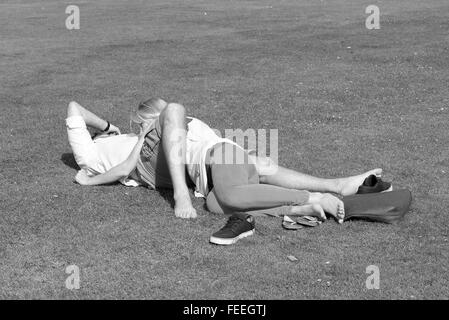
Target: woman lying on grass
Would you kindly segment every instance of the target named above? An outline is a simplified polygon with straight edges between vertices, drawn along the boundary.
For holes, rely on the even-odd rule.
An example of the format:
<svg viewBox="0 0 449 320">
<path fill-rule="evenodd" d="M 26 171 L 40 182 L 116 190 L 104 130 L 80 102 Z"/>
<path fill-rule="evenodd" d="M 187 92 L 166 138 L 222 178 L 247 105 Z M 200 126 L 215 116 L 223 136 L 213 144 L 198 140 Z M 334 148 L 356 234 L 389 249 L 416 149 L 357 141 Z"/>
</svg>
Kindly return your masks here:
<svg viewBox="0 0 449 320">
<path fill-rule="evenodd" d="M 74 179 L 82 185 L 104 184 L 119 181 L 126 186 L 135 186 L 146 184 L 151 187 L 168 187 L 173 188 L 175 201 L 174 210 L 176 216 L 184 218 L 196 217 L 196 211 L 192 206 L 185 178 L 185 167 L 173 162 L 171 158 L 165 159 L 163 149 L 170 150 L 177 146 L 185 147 L 185 134 L 184 125 L 185 121 L 184 108 L 177 104 L 162 105 L 155 102 L 149 107 L 143 103 L 140 107 L 144 109 L 148 108 L 148 113 L 152 116 L 158 114 L 156 123 L 151 119 L 143 119 L 140 135 L 132 134 L 122 134 L 118 128 L 86 109 L 76 102 L 72 101 L 68 104 L 66 123 L 68 139 L 76 161 L 81 169 Z M 145 182 L 142 181 L 135 164 L 140 163 L 140 168 L 144 170 L 146 176 L 151 175 Z M 87 126 L 104 133 L 92 139 L 88 130 Z M 177 132 L 181 137 L 181 142 L 173 141 L 170 137 L 170 132 Z M 146 171 L 141 163 L 147 161 L 146 167 L 151 167 L 150 172 Z M 157 124 L 157 128 L 153 125 Z"/>
<path fill-rule="evenodd" d="M 124 147 L 116 146 L 115 150 L 120 153 L 123 161 L 103 166 L 103 170 L 92 170 L 92 164 L 87 164 L 79 161 L 76 148 L 71 141 L 75 157 L 81 169 L 76 176 L 76 181 L 83 185 L 95 185 L 111 183 L 117 181 L 134 185 L 144 185 L 150 188 L 174 188 L 175 212 L 178 217 L 193 218 L 197 216 L 188 197 L 187 186 L 184 174 L 185 168 L 195 186 L 195 194 L 206 198 L 207 206 L 210 212 L 219 213 L 245 212 L 254 215 L 261 213 L 268 213 L 315 216 L 322 220 L 326 219 L 326 213 L 332 216 L 340 223 L 344 220 L 344 206 L 341 200 L 327 191 L 345 196 L 356 193 L 359 187 L 368 176 L 373 175 L 380 176 L 382 169 L 375 169 L 356 176 L 334 179 L 324 179 L 311 176 L 279 166 L 274 171 L 272 161 L 268 158 L 257 157 L 228 139 L 220 138 L 206 123 L 194 118 L 186 118 L 184 108 L 178 104 L 169 104 L 161 99 L 151 99 L 140 104 L 131 117 L 132 122 L 141 126 L 139 135 L 127 135 L 133 140 Z M 93 162 L 94 166 L 100 166 L 101 156 L 95 156 Z M 117 128 L 108 126 L 109 132 L 120 133 Z M 106 141 L 116 136 L 100 138 Z M 103 143 L 96 140 L 91 143 Z M 181 210 L 187 205 L 187 210 Z"/>
</svg>

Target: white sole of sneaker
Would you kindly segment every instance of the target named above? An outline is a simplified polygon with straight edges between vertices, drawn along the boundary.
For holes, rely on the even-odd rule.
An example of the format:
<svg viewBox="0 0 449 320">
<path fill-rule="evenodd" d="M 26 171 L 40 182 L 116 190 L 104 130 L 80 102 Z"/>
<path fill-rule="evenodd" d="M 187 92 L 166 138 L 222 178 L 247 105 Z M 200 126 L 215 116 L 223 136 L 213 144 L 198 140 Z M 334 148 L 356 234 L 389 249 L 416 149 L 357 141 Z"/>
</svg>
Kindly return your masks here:
<svg viewBox="0 0 449 320">
<path fill-rule="evenodd" d="M 228 239 L 219 238 L 211 236 L 210 238 L 210 242 L 214 244 L 221 245 L 230 245 L 235 243 L 240 239 L 253 235 L 255 229 L 253 229 L 239 235 L 236 237 Z"/>
<path fill-rule="evenodd" d="M 381 193 L 385 192 L 389 192 L 393 191 L 393 185 L 391 185 L 389 189 L 382 191 Z"/>
</svg>

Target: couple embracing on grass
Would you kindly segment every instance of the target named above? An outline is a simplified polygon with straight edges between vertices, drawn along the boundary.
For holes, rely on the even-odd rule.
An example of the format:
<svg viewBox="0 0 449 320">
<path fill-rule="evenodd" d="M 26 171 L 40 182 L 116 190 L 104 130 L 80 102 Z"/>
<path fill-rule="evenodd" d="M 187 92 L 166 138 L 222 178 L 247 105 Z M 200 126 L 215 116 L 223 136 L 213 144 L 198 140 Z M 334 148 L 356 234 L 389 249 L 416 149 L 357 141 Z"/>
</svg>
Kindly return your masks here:
<svg viewBox="0 0 449 320">
<path fill-rule="evenodd" d="M 119 182 L 127 186 L 144 186 L 151 189 L 162 188 L 172 188 L 174 197 L 174 211 L 176 216 L 182 218 L 196 218 L 197 214 L 190 200 L 189 186 L 193 186 L 196 196 L 206 198 L 207 209 L 212 212 L 230 214 L 228 223 L 211 237 L 211 242 L 218 244 L 231 244 L 244 237 L 254 233 L 254 216 L 265 214 L 279 216 L 308 216 L 323 221 L 329 216 L 342 223 L 345 218 L 345 206 L 343 201 L 335 195 L 348 196 L 355 195 L 368 179 L 375 179 L 377 192 L 385 191 L 392 186 L 380 180 L 382 169 L 374 169 L 359 175 L 341 178 L 327 179 L 315 177 L 279 166 L 267 157 L 262 157 L 245 149 L 229 139 L 219 137 L 207 124 L 198 119 L 186 116 L 185 109 L 181 104 L 167 102 L 158 98 L 151 98 L 139 104 L 130 115 L 130 130 L 133 125 L 139 127 L 139 133 L 122 134 L 119 128 L 99 117 L 76 102 L 69 102 L 66 123 L 69 143 L 77 163 L 80 168 L 74 179 L 81 185 L 98 185 Z M 92 138 L 87 127 L 100 131 L 103 133 Z"/>
</svg>

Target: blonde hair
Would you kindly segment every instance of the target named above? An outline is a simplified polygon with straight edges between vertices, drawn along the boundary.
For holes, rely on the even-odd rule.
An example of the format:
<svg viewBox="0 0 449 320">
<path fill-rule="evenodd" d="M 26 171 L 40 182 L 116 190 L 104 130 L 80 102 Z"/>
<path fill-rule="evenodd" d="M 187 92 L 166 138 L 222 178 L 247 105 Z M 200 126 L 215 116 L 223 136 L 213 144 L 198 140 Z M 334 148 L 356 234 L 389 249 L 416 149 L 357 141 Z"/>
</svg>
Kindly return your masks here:
<svg viewBox="0 0 449 320">
<path fill-rule="evenodd" d="M 145 122 L 152 122 L 158 118 L 162 110 L 166 107 L 167 103 L 163 100 L 159 98 L 151 98 L 140 103 L 136 109 L 132 111 L 130 118 L 130 128 L 132 132 L 132 125 L 135 124 L 140 125 Z"/>
</svg>

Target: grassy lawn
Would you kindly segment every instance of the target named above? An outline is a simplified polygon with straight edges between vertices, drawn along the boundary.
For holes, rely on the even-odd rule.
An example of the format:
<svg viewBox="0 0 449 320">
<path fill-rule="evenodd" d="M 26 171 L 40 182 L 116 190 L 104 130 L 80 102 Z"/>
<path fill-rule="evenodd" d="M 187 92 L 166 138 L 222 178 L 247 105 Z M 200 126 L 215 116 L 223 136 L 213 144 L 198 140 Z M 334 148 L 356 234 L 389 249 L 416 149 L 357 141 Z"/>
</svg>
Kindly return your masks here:
<svg viewBox="0 0 449 320">
<path fill-rule="evenodd" d="M 109 1 L 5 0 L 0 5 L 0 179 L 0 298 L 25 298 L 268 299 L 440 299 L 449 297 L 448 255 L 449 157 L 449 5 L 447 0 L 411 1 L 326 0 L 244 1 Z M 222 226 L 226 218 L 206 212 L 203 199 L 193 200 L 200 218 L 188 222 L 174 217 L 169 193 L 120 186 L 82 187 L 72 182 L 76 169 L 66 135 L 64 119 L 68 101 L 75 100 L 126 130 L 130 108 L 151 95 L 184 104 L 190 113 L 222 131 L 226 128 L 279 129 L 279 163 L 310 174 L 326 177 L 355 174 L 376 167 L 383 167 L 385 180 L 393 180 L 394 186 L 410 188 L 414 197 L 410 212 L 396 226 L 357 221 L 339 225 L 331 220 L 317 228 L 295 231 L 282 230 L 279 219 L 258 218 L 256 235 L 227 248 L 208 244 L 209 235 Z M 65 27 L 65 7 L 71 3 L 80 6 L 82 29 L 69 31 Z M 365 29 L 365 8 L 371 4 L 379 5 L 381 30 Z M 65 289 L 66 267 L 75 263 L 81 270 L 80 290 Z M 365 288 L 366 266 L 377 265 L 380 269 L 380 290 L 369 290 Z M 286 256 L 293 255 L 299 259 L 292 263 Z"/>
</svg>

